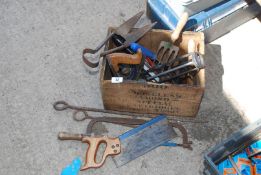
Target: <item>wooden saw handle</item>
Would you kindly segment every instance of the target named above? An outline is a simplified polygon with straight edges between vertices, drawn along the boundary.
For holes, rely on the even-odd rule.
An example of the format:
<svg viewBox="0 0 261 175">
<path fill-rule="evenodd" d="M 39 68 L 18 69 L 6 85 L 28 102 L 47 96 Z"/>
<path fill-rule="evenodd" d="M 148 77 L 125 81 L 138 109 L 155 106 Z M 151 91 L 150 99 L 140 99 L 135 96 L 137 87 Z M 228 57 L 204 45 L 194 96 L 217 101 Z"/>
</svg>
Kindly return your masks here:
<svg viewBox="0 0 261 175">
<path fill-rule="evenodd" d="M 102 166 L 107 156 L 112 155 L 116 155 L 120 153 L 121 151 L 120 142 L 119 138 L 98 137 L 97 137 L 84 137 L 82 140 L 83 143 L 85 143 L 89 144 L 89 147 L 86 153 L 85 163 L 81 170 L 85 170 L 91 168 L 97 168 Z M 106 148 L 103 155 L 102 159 L 98 164 L 96 161 L 96 156 L 98 149 L 98 148 L 101 143 L 105 143 L 106 144 Z"/>
<path fill-rule="evenodd" d="M 186 11 L 185 13 L 183 13 L 176 27 L 171 35 L 171 38 L 173 45 L 175 42 L 179 37 L 181 32 L 188 20 L 189 15 L 188 14 Z"/>
<path fill-rule="evenodd" d="M 132 65 L 136 64 L 140 64 L 141 62 L 142 57 L 142 53 L 141 49 L 138 49 L 138 52 L 136 54 L 130 55 L 132 54 L 120 53 L 114 53 L 107 55 L 107 57 L 109 61 L 115 72 L 119 72 L 119 64 L 130 64 Z"/>
<path fill-rule="evenodd" d="M 83 143 L 87 143 L 89 146 L 86 152 L 85 162 L 83 166 L 81 167 L 81 171 L 91 168 L 97 168 L 101 167 L 104 163 L 107 156 L 112 155 L 116 155 L 120 153 L 121 151 L 121 147 L 119 138 L 111 138 L 103 136 L 104 137 L 93 137 L 85 136 L 82 134 L 73 134 L 64 132 L 60 132 L 58 135 L 58 139 L 63 140 L 79 140 L 83 142 Z M 99 146 L 101 143 L 105 143 L 106 144 L 106 148 L 103 154 L 102 160 L 98 163 L 96 161 L 96 156 Z"/>
<path fill-rule="evenodd" d="M 64 132 L 59 132 L 58 137 L 59 140 L 75 140 L 82 141 L 82 138 L 85 137 L 81 134 L 75 134 Z"/>
</svg>

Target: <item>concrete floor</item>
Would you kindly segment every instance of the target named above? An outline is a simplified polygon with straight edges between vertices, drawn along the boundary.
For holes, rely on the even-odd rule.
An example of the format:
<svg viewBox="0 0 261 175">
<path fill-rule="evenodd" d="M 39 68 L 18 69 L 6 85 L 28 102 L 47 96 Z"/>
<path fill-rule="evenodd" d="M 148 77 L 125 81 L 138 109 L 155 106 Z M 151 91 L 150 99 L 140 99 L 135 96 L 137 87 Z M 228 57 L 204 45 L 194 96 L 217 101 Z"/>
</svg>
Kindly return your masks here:
<svg viewBox="0 0 261 175">
<path fill-rule="evenodd" d="M 81 133 L 85 131 L 86 122 L 74 122 L 71 118 L 71 112 L 57 112 L 52 107 L 52 103 L 58 100 L 65 100 L 73 104 L 99 108 L 103 107 L 99 90 L 98 74 L 90 75 L 81 61 L 81 51 L 87 46 L 93 48 L 105 37 L 108 26 L 117 26 L 134 14 L 145 9 L 145 2 L 138 0 L 95 0 L 81 1 L 77 0 L 51 1 L 12 1 L 2 0 L 0 8 L 0 91 L 1 95 L 0 106 L 0 136 L 1 140 L 0 149 L 0 174 L 33 174 L 59 174 L 62 168 L 69 164 L 74 157 L 79 156 L 84 157 L 86 146 L 78 142 L 62 142 L 57 140 L 57 132 L 62 131 L 76 132 Z M 260 118 L 261 114 L 259 109 L 260 89 L 259 72 L 261 68 L 259 52 L 260 44 L 256 40 L 261 38 L 259 19 L 254 19 L 211 44 L 206 46 L 206 90 L 197 119 L 210 121 L 209 123 L 201 124 L 185 124 L 190 134 L 194 150 L 190 151 L 179 148 L 165 148 L 161 147 L 120 168 L 116 168 L 110 157 L 101 169 L 93 169 L 79 173 L 98 175 L 112 174 L 116 175 L 125 174 L 148 174 L 152 175 L 183 174 L 201 174 L 203 169 L 203 153 L 207 149 L 247 124 Z M 116 136 L 129 129 L 107 124 L 99 125 L 107 135 Z"/>
</svg>

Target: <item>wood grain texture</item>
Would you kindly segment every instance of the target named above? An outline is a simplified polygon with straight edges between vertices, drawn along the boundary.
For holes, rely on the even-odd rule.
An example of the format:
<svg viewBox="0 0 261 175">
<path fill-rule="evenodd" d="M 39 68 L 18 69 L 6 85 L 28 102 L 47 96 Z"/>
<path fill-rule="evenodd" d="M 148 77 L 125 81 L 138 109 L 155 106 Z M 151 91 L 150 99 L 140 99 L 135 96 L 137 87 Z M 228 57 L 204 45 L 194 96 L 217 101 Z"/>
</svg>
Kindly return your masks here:
<svg viewBox="0 0 261 175">
<path fill-rule="evenodd" d="M 178 85 L 174 84 L 159 84 L 147 82 L 148 83 L 143 83 L 135 81 L 124 81 L 123 83 L 115 84 L 111 84 L 111 74 L 106 59 L 103 58 L 100 71 L 100 88 L 105 109 L 117 110 L 134 112 L 147 113 L 163 114 L 176 116 L 195 117 L 197 113 L 204 93 L 205 85 L 205 73 L 204 69 L 199 71 L 199 72 L 195 79 L 195 85 L 192 86 L 187 84 Z M 175 44 L 180 47 L 179 56 L 188 53 L 188 43 L 190 39 L 193 39 L 197 51 L 203 55 L 205 53 L 204 34 L 199 32 L 198 33 L 192 32 L 183 32 L 180 38 L 176 42 Z M 161 41 L 171 42 L 171 31 L 163 30 L 152 30 L 139 40 L 139 44 L 140 44 L 156 53 L 156 52 Z M 110 41 L 104 49 L 107 49 L 115 46 Z"/>
<path fill-rule="evenodd" d="M 81 170 L 85 170 L 91 168 L 97 168 L 101 167 L 104 163 L 108 155 L 116 155 L 120 153 L 121 151 L 120 141 L 119 138 L 98 137 L 90 137 L 86 136 L 82 138 L 82 142 L 85 143 L 87 143 L 89 146 L 87 152 L 86 151 L 85 163 L 81 169 Z M 101 143 L 105 143 L 106 144 L 106 148 L 103 154 L 102 159 L 101 161 L 97 163 L 96 160 L 96 156 L 99 146 Z"/>
</svg>

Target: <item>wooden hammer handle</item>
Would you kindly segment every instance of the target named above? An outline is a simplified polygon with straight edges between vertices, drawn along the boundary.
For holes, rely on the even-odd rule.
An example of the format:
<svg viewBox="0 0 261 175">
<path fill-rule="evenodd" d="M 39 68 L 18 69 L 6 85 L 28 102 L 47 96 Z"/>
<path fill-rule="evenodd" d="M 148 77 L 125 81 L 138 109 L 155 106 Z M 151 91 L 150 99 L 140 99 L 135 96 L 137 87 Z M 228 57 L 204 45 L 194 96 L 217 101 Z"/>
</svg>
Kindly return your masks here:
<svg viewBox="0 0 261 175">
<path fill-rule="evenodd" d="M 141 62 L 142 56 L 142 52 L 140 48 L 137 53 L 133 55 L 124 53 L 114 53 L 107 55 L 107 57 L 109 61 L 115 72 L 118 72 L 119 70 L 119 64 L 129 64 L 133 65 L 136 64 L 140 64 Z"/>
<path fill-rule="evenodd" d="M 171 36 L 172 43 L 176 43 L 175 42 L 179 37 L 181 32 L 188 20 L 188 16 L 189 17 L 187 12 L 186 12 L 184 13 L 183 13 L 178 23 Z"/>
</svg>

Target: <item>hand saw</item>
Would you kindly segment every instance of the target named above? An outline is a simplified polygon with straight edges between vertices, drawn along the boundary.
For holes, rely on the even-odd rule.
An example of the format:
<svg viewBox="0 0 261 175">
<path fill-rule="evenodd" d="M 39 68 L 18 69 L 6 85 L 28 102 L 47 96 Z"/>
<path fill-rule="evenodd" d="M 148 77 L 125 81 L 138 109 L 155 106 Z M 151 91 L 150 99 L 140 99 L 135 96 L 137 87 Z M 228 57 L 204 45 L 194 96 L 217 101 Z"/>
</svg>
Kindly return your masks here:
<svg viewBox="0 0 261 175">
<path fill-rule="evenodd" d="M 108 55 L 107 58 L 112 68 L 115 72 L 119 72 L 119 64 L 120 64 L 137 65 L 141 63 L 142 55 L 142 53 L 140 49 L 136 54 L 133 55 L 124 53 L 113 53 Z"/>
<path fill-rule="evenodd" d="M 62 132 L 58 133 L 58 139 L 63 140 L 76 140 L 81 141 L 88 144 L 90 146 L 87 150 L 85 159 L 85 163 L 81 170 L 85 170 L 91 168 L 96 168 L 100 167 L 104 164 L 106 157 L 110 155 L 114 155 L 113 159 L 117 167 L 119 167 L 139 157 L 172 139 L 175 135 L 173 128 L 169 124 L 167 118 L 164 116 L 159 116 L 123 134 L 116 138 L 112 138 L 104 136 L 102 137 L 93 137 L 82 134 L 73 134 Z M 106 148 L 103 154 L 101 162 L 96 163 L 96 156 L 99 146 L 102 142 L 106 144 Z"/>
</svg>

